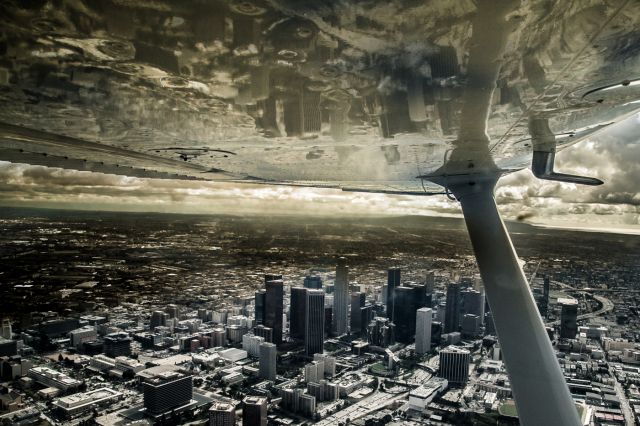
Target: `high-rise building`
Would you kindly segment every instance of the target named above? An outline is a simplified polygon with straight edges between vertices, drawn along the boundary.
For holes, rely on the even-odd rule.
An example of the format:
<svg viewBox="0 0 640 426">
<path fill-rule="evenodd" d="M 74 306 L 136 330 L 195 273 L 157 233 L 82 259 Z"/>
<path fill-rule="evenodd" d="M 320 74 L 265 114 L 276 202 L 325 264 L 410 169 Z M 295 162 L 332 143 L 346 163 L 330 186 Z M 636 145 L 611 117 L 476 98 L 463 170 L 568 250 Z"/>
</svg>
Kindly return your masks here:
<svg viewBox="0 0 640 426">
<path fill-rule="evenodd" d="M 10 340 L 12 337 L 12 330 L 11 321 L 6 318 L 2 320 L 2 338 Z"/>
<path fill-rule="evenodd" d="M 243 401 L 243 409 L 242 414 L 243 420 L 242 424 L 245 426 L 267 426 L 267 399 L 263 397 L 247 396 Z"/>
<path fill-rule="evenodd" d="M 131 355 L 131 339 L 127 333 L 123 332 L 119 332 L 106 335 L 103 342 L 103 348 L 105 355 L 114 358 L 118 356 L 127 356 Z"/>
<path fill-rule="evenodd" d="M 458 330 L 460 321 L 460 309 L 461 297 L 460 284 L 456 283 L 452 283 L 447 286 L 446 301 L 446 306 L 444 324 L 444 332 L 447 333 L 453 332 Z"/>
<path fill-rule="evenodd" d="M 236 417 L 235 412 L 235 408 L 232 404 L 226 403 L 218 402 L 213 404 L 209 411 L 209 426 L 235 426 Z"/>
<path fill-rule="evenodd" d="M 168 304 L 166 310 L 170 318 L 175 319 L 179 319 L 179 309 L 177 305 L 173 304 Z"/>
<path fill-rule="evenodd" d="M 395 326 L 388 318 L 377 317 L 372 321 L 371 321 L 367 328 L 367 334 L 368 342 L 375 346 L 386 347 L 395 342 Z"/>
<path fill-rule="evenodd" d="M 356 292 L 351 293 L 351 305 L 350 328 L 350 332 L 353 334 L 358 334 L 362 331 L 363 325 L 362 321 L 361 308 L 365 306 L 366 296 L 364 293 Z M 366 326 L 368 323 L 363 324 Z"/>
<path fill-rule="evenodd" d="M 548 311 L 550 291 L 550 276 L 544 276 L 543 281 L 543 293 L 541 302 L 540 307 L 540 311 L 543 318 L 546 318 L 548 315 Z"/>
<path fill-rule="evenodd" d="M 335 376 L 336 372 L 336 358 L 325 354 L 317 353 L 313 356 L 314 361 L 322 361 L 324 365 L 324 375 Z"/>
<path fill-rule="evenodd" d="M 473 314 L 464 314 L 462 318 L 461 334 L 463 338 L 472 339 L 480 337 L 481 333 L 481 327 L 480 316 Z"/>
<path fill-rule="evenodd" d="M 151 317 L 150 324 L 150 328 L 152 332 L 156 327 L 162 326 L 166 326 L 166 321 L 169 317 L 167 313 L 157 310 L 159 311 L 153 311 Z"/>
<path fill-rule="evenodd" d="M 395 320 L 394 314 L 395 300 L 395 288 L 400 286 L 400 282 L 401 276 L 400 268 L 390 268 L 388 271 L 387 292 L 386 303 L 386 308 L 387 316 L 391 321 Z"/>
<path fill-rule="evenodd" d="M 461 291 L 461 313 L 464 317 L 465 314 L 471 314 L 475 315 L 479 317 L 481 324 L 484 320 L 484 315 L 485 297 L 484 292 L 474 289 L 469 288 Z"/>
<path fill-rule="evenodd" d="M 564 298 L 559 298 L 558 303 L 561 307 L 560 330 L 560 338 L 574 339 L 576 337 L 577 331 L 578 302 L 574 299 Z"/>
<path fill-rule="evenodd" d="M 270 327 L 266 327 L 262 325 L 258 326 L 254 328 L 254 333 L 255 335 L 263 338 L 265 342 L 273 343 L 273 331 Z"/>
<path fill-rule="evenodd" d="M 184 405 L 190 402 L 192 398 L 193 388 L 192 378 L 193 377 L 172 371 L 170 372 L 162 372 L 151 378 L 147 379 L 143 382 L 144 396 L 144 406 L 151 415 L 157 415 L 169 412 L 173 409 Z"/>
<path fill-rule="evenodd" d="M 322 287 L 322 278 L 319 276 L 306 276 L 304 280 L 304 287 L 308 289 L 321 289 Z"/>
<path fill-rule="evenodd" d="M 294 339 L 304 340 L 305 336 L 305 321 L 307 297 L 307 288 L 296 287 L 291 288 L 290 299 L 290 337 Z"/>
<path fill-rule="evenodd" d="M 304 375 L 305 381 L 310 382 L 317 382 L 324 378 L 325 371 L 325 367 L 323 359 L 315 359 L 312 362 L 305 365 Z"/>
<path fill-rule="evenodd" d="M 276 372 L 277 350 L 276 345 L 272 343 L 265 342 L 259 345 L 259 373 L 260 377 L 269 380 L 275 380 L 276 376 Z"/>
<path fill-rule="evenodd" d="M 255 321 L 257 325 L 264 325 L 265 321 L 265 316 L 266 294 L 266 290 L 262 289 L 255 292 Z"/>
<path fill-rule="evenodd" d="M 373 320 L 374 316 L 374 309 L 373 305 L 368 304 L 359 308 L 359 315 L 360 319 L 359 321 L 360 327 L 359 331 L 355 334 L 363 336 L 362 335 L 366 334 L 368 324 Z"/>
<path fill-rule="evenodd" d="M 282 275 L 280 274 L 273 274 L 269 273 L 264 276 L 265 285 L 270 281 L 282 280 Z"/>
<path fill-rule="evenodd" d="M 427 294 L 433 294 L 435 286 L 435 275 L 434 271 L 428 271 L 426 275 L 425 284 Z"/>
<path fill-rule="evenodd" d="M 324 315 L 325 311 L 324 300 L 325 296 L 323 290 L 308 290 L 306 293 L 306 301 L 305 305 L 306 311 L 304 323 L 305 330 L 304 334 L 305 346 L 305 351 L 306 355 L 310 356 L 316 353 L 323 353 L 324 333 Z"/>
<path fill-rule="evenodd" d="M 431 340 L 432 346 L 434 345 L 438 346 L 441 342 L 443 327 L 442 323 L 437 321 L 432 321 L 431 332 Z"/>
<path fill-rule="evenodd" d="M 282 343 L 283 317 L 283 281 L 280 279 L 276 280 L 271 280 L 266 283 L 265 325 L 273 330 L 273 342 L 277 345 Z"/>
<path fill-rule="evenodd" d="M 212 330 L 210 335 L 211 339 L 211 346 L 214 347 L 221 347 L 226 345 L 227 343 L 227 333 L 225 329 L 223 328 L 216 328 Z"/>
<path fill-rule="evenodd" d="M 332 334 L 333 314 L 333 307 L 331 306 L 327 306 L 327 297 L 325 300 L 325 311 L 324 315 L 325 331 L 325 335 Z"/>
<path fill-rule="evenodd" d="M 265 342 L 265 338 L 249 333 L 242 335 L 242 346 L 243 350 L 247 351 L 249 356 L 258 358 L 260 354 L 260 345 Z"/>
<path fill-rule="evenodd" d="M 337 261 L 334 295 L 333 318 L 333 325 L 336 335 L 340 336 L 347 333 L 348 320 L 348 305 L 349 301 L 348 280 L 348 268 L 346 258 L 340 257 Z"/>
<path fill-rule="evenodd" d="M 415 346 L 416 353 L 421 354 L 421 355 L 430 352 L 431 346 L 432 309 L 428 308 L 419 308 L 416 313 L 416 323 Z"/>
<path fill-rule="evenodd" d="M 495 325 L 493 320 L 493 316 L 491 312 L 486 312 L 484 317 L 485 327 L 485 334 L 494 334 L 495 336 L 496 332 Z"/>
<path fill-rule="evenodd" d="M 449 346 L 440 351 L 439 358 L 439 367 L 438 376 L 447 379 L 450 384 L 455 385 L 464 385 L 468 379 L 471 356 L 469 350 L 454 346 Z"/>
<path fill-rule="evenodd" d="M 411 343 L 415 333 L 417 302 L 413 288 L 401 286 L 395 288 L 394 293 L 395 304 L 397 309 L 394 309 L 395 339 L 397 342 L 406 343 L 404 344 Z"/>
</svg>

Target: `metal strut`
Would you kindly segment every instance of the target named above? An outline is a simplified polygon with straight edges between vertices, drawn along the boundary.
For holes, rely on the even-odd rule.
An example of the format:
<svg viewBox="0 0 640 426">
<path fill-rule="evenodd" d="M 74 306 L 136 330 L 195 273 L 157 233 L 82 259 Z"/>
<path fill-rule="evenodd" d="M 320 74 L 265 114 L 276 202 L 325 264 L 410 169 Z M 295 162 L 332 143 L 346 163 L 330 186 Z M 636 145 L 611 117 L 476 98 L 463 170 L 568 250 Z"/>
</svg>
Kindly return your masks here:
<svg viewBox="0 0 640 426">
<path fill-rule="evenodd" d="M 581 425 L 575 404 L 571 396 L 523 271 L 517 260 L 517 256 L 508 233 L 498 211 L 493 195 L 496 179 L 456 185 L 451 190 L 460 202 L 481 275 L 499 339 L 504 362 L 508 372 L 521 424 L 527 426 L 552 425 L 575 426 Z"/>
<path fill-rule="evenodd" d="M 529 121 L 529 129 L 532 139 L 533 149 L 533 153 L 531 169 L 534 175 L 539 179 L 579 184 L 595 186 L 603 184 L 602 180 L 591 177 L 559 173 L 554 170 L 556 147 L 556 138 L 549 128 L 548 119 L 542 118 L 531 117 Z"/>
</svg>

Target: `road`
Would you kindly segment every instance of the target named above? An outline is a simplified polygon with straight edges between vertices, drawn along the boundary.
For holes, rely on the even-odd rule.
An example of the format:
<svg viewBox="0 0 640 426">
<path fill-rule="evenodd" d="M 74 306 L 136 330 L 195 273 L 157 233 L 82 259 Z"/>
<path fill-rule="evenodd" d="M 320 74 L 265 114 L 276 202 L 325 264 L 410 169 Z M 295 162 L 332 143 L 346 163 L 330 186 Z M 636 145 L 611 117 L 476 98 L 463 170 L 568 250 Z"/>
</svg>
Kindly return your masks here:
<svg viewBox="0 0 640 426">
<path fill-rule="evenodd" d="M 373 395 L 369 396 L 358 402 L 316 423 L 319 426 L 334 426 L 340 423 L 345 423 L 347 419 L 352 420 L 363 417 L 384 407 L 392 403 L 396 400 L 405 397 L 408 393 L 408 391 L 400 394 L 388 394 L 380 391 L 376 391 Z"/>
<path fill-rule="evenodd" d="M 620 399 L 621 404 L 621 408 L 625 418 L 625 426 L 634 426 L 635 424 L 633 412 L 630 406 L 627 398 L 624 392 L 624 390 L 611 370 L 610 371 L 611 376 L 615 378 L 615 388 L 617 397 Z"/>
<path fill-rule="evenodd" d="M 580 315 L 578 315 L 577 320 L 583 320 L 593 318 L 604 314 L 613 310 L 614 306 L 613 302 L 609 299 L 603 296 L 592 294 L 592 297 L 601 303 L 602 307 L 598 310 L 593 312 Z M 576 289 L 566 284 L 560 283 L 562 282 L 553 281 L 553 283 L 558 285 L 563 288 L 573 290 L 577 292 L 583 292 L 582 290 Z M 545 324 L 552 326 L 560 324 L 560 320 L 549 322 Z"/>
</svg>

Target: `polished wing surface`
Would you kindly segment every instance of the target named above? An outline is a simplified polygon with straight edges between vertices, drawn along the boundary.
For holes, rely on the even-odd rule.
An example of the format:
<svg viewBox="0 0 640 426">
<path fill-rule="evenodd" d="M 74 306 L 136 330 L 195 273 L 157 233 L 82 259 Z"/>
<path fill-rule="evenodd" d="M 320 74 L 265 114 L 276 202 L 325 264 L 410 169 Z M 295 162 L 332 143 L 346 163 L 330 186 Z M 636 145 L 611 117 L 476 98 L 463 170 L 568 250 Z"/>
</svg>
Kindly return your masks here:
<svg viewBox="0 0 640 426">
<path fill-rule="evenodd" d="M 470 134 L 486 128 L 491 160 L 503 174 L 529 166 L 535 141 L 531 127 L 532 118 L 543 124 L 557 151 L 587 137 L 591 137 L 639 108 L 639 7 L 637 2 L 546 2 L 403 1 L 389 2 L 351 1 L 340 2 L 271 0 L 267 2 L 78 0 L 57 2 L 8 0 L 1 4 L 0 122 L 0 160 L 138 176 L 274 182 L 396 193 L 439 193 L 442 189 L 431 182 L 446 184 L 446 176 L 467 171 L 469 158 L 451 152 L 477 137 Z M 506 14 L 499 55 L 487 61 L 481 57 L 490 50 L 491 17 Z M 490 92 L 485 127 L 469 103 Z M 490 87 L 473 87 L 473 78 L 488 73 Z M 474 21 L 481 13 L 488 22 L 472 38 Z M 475 48 L 480 59 L 470 63 Z"/>
</svg>

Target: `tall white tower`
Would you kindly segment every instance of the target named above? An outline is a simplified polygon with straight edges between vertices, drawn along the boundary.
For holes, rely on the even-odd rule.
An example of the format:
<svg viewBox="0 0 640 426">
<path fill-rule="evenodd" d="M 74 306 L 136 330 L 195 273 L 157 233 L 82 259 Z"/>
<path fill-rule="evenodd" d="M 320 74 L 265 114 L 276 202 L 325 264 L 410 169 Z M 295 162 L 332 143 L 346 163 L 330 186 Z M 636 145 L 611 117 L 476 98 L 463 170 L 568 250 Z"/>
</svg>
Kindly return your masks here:
<svg viewBox="0 0 640 426">
<path fill-rule="evenodd" d="M 431 337 L 432 315 L 432 308 L 419 308 L 416 313 L 416 324 L 415 349 L 417 354 L 424 354 L 429 352 L 431 347 Z"/>
</svg>

